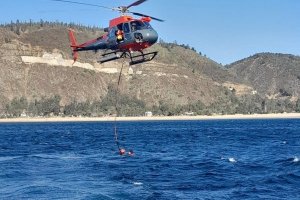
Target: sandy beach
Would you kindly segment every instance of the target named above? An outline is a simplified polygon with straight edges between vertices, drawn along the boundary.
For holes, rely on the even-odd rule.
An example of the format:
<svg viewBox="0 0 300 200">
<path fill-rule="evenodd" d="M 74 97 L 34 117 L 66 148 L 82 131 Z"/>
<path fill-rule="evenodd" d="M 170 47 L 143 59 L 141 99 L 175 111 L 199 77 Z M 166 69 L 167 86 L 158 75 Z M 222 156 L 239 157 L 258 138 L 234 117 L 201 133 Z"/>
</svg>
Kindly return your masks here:
<svg viewBox="0 0 300 200">
<path fill-rule="evenodd" d="M 231 120 L 240 119 L 291 119 L 295 118 L 296 119 L 300 119 L 300 113 L 282 113 L 278 114 L 258 114 L 244 115 L 240 114 L 232 115 L 227 115 L 197 116 L 164 116 L 142 117 L 117 117 L 117 121 L 159 121 L 170 120 L 168 121 L 177 120 L 212 120 L 233 119 Z M 46 118 L 38 117 L 34 118 L 24 117 L 22 118 L 8 118 L 0 119 L 0 123 L 35 122 L 97 122 L 97 121 L 101 122 L 105 122 L 114 121 L 116 117 L 50 117 Z"/>
</svg>

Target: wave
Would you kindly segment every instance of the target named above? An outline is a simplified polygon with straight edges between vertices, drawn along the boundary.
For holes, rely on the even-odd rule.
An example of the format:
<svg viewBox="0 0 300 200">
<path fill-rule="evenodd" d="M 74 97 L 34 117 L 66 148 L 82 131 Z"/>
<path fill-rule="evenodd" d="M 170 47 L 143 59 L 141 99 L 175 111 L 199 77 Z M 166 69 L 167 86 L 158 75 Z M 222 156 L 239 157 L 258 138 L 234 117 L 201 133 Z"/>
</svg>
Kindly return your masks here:
<svg viewBox="0 0 300 200">
<path fill-rule="evenodd" d="M 279 164 L 283 164 L 283 165 L 296 163 L 300 163 L 300 158 L 297 156 L 292 156 L 294 157 L 282 158 L 277 160 L 273 163 Z"/>
<path fill-rule="evenodd" d="M 72 160 L 80 159 L 84 158 L 80 156 L 76 156 L 75 154 L 52 154 L 54 155 L 48 154 L 36 154 L 29 156 L 33 158 L 44 159 L 53 159 L 68 160 Z"/>
<path fill-rule="evenodd" d="M 229 157 L 227 158 L 221 157 L 221 160 L 226 160 L 230 162 L 231 163 L 237 163 L 237 160 L 233 157 Z"/>
<path fill-rule="evenodd" d="M 133 186 L 134 185 L 140 186 L 144 184 L 141 182 L 133 182 Z"/>
<path fill-rule="evenodd" d="M 91 194 L 87 197 L 85 192 L 86 191 L 80 190 L 66 189 L 66 188 L 62 186 L 49 186 L 42 183 L 36 183 L 34 184 L 20 187 L 10 191 L 5 194 L 1 196 L 5 199 L 35 199 L 35 197 L 39 197 L 39 199 L 76 199 L 76 197 L 81 196 L 86 196 L 84 199 L 95 199 L 112 200 L 116 198 L 111 197 L 107 194 L 99 193 L 101 192 L 97 191 L 93 192 L 96 194 Z"/>
<path fill-rule="evenodd" d="M 227 159 L 229 160 L 228 161 L 232 163 L 236 163 L 237 161 L 235 158 L 231 157 Z"/>
<path fill-rule="evenodd" d="M 16 159 L 21 158 L 21 156 L 3 156 L 5 157 L 0 157 L 0 162 L 13 160 Z"/>
</svg>

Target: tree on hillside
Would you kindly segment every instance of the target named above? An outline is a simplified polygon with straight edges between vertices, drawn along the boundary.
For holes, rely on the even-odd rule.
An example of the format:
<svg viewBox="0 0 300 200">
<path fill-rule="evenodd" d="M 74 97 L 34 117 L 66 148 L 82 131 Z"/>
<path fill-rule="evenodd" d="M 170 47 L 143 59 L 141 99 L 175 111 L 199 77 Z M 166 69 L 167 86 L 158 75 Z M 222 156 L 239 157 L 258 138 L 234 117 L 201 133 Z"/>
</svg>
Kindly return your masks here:
<svg viewBox="0 0 300 200">
<path fill-rule="evenodd" d="M 6 112 L 9 116 L 10 115 L 14 117 L 18 117 L 22 115 L 21 114 L 25 111 L 26 111 L 26 110 L 28 106 L 28 102 L 26 98 L 24 97 L 20 97 L 22 98 L 15 98 L 10 102 L 11 103 L 6 105 Z"/>
<path fill-rule="evenodd" d="M 299 98 L 296 103 L 295 110 L 296 112 L 300 112 L 300 98 Z"/>
<path fill-rule="evenodd" d="M 91 103 L 89 101 L 83 102 L 76 102 L 74 99 L 70 104 L 66 105 L 64 109 L 64 115 L 71 116 L 91 116 Z"/>
<path fill-rule="evenodd" d="M 59 115 L 60 111 L 60 102 L 61 98 L 59 95 L 55 95 L 55 96 L 49 98 L 43 97 L 39 100 L 35 100 L 35 101 L 30 103 L 28 107 L 28 112 L 31 114 L 29 115 L 38 116 L 47 116 L 52 114 L 56 116 Z"/>
</svg>

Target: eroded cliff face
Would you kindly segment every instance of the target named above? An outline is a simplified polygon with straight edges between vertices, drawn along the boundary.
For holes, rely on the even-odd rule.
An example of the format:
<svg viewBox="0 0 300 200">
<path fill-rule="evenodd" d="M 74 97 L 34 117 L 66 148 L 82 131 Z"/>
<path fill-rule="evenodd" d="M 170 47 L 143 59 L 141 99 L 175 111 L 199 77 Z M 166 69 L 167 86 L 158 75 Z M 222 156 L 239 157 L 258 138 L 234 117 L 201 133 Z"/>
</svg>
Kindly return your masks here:
<svg viewBox="0 0 300 200">
<path fill-rule="evenodd" d="M 2 98 L 1 106 L 2 108 L 10 101 L 14 98 L 26 97 L 30 101 L 44 97 L 48 97 L 56 95 L 59 95 L 63 98 L 61 102 L 63 105 L 73 100 L 83 101 L 90 100 L 98 100 L 107 93 L 107 86 L 106 82 L 100 73 L 90 73 L 93 69 L 92 65 L 85 63 L 78 63 L 74 66 L 72 65 L 73 61 L 63 59 L 60 51 L 54 48 L 53 53 L 48 53 L 40 47 L 22 43 L 18 39 L 14 39 L 7 43 L 1 43 L 0 48 L 0 94 Z"/>
</svg>

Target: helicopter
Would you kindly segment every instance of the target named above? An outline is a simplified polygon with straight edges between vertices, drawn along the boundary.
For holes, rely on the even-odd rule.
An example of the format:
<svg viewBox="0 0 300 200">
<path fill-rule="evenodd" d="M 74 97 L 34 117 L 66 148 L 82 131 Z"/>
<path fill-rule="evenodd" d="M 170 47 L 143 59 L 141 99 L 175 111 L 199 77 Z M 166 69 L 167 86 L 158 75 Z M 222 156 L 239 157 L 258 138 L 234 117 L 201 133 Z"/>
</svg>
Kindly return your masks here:
<svg viewBox="0 0 300 200">
<path fill-rule="evenodd" d="M 94 51 L 95 53 L 99 50 L 104 50 L 98 63 L 103 63 L 123 58 L 129 58 L 130 60 L 129 64 L 132 65 L 150 61 L 154 59 L 158 53 L 157 51 L 146 53 L 143 50 L 151 46 L 157 42 L 158 38 L 158 33 L 154 30 L 150 24 L 151 19 L 161 22 L 165 21 L 164 20 L 144 14 L 129 11 L 129 8 L 140 5 L 148 0 L 138 0 L 128 6 L 120 6 L 115 8 L 111 8 L 99 5 L 80 2 L 64 0 L 51 0 L 54 1 L 75 4 L 97 7 L 119 12 L 122 15 L 109 21 L 109 27 L 105 28 L 104 29 L 105 34 L 95 39 L 86 42 L 82 44 L 78 44 L 73 30 L 69 28 L 69 37 L 71 45 L 74 63 L 78 58 L 78 52 L 85 51 Z M 140 19 L 136 19 L 129 15 L 129 13 L 140 17 Z"/>
</svg>

